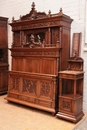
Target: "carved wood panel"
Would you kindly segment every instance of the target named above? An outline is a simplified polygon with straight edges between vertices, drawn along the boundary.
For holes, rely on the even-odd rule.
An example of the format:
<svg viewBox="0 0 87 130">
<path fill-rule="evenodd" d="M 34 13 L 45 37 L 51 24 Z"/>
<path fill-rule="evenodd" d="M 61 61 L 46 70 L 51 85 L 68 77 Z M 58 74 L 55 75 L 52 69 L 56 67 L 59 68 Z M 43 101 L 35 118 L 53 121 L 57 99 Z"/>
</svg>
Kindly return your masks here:
<svg viewBox="0 0 87 130">
<path fill-rule="evenodd" d="M 74 55 L 80 56 L 80 52 L 81 42 L 81 35 L 83 34 L 79 33 L 73 33 L 72 48 L 72 56 L 76 56 Z"/>
<path fill-rule="evenodd" d="M 72 112 L 72 101 L 68 99 L 66 99 L 60 98 L 60 102 L 59 100 L 60 104 L 59 102 L 60 108 L 61 110 L 65 111 Z"/>
<path fill-rule="evenodd" d="M 31 94 L 36 94 L 36 87 L 37 83 L 36 85 L 36 80 L 27 79 L 23 79 L 23 87 L 22 92 L 25 93 L 23 92 Z"/>
<path fill-rule="evenodd" d="M 13 45 L 18 46 L 22 45 L 20 43 L 20 31 L 16 31 L 18 32 L 15 32 L 13 37 L 14 37 Z"/>
<path fill-rule="evenodd" d="M 9 84 L 10 89 L 9 90 L 13 92 L 19 92 L 20 91 L 19 86 L 20 88 L 20 78 L 16 76 L 12 76 L 8 78 L 10 79 Z"/>
<path fill-rule="evenodd" d="M 52 44 L 57 44 L 55 43 L 60 42 L 60 35 L 59 28 L 55 27 L 57 28 L 53 28 L 52 31 L 52 42 L 51 40 Z"/>
<path fill-rule="evenodd" d="M 35 105 L 35 104 L 40 106 L 41 107 L 47 107 L 51 109 L 54 109 L 55 108 L 57 104 L 55 104 L 56 98 L 57 94 L 56 96 L 55 94 L 57 90 L 56 85 L 57 87 L 56 81 L 56 77 L 54 77 L 54 78 L 49 75 L 48 74 L 45 78 L 44 74 L 37 75 L 33 73 L 34 74 L 30 73 L 30 74 L 25 73 L 21 73 L 21 74 L 16 71 L 15 73 L 15 71 L 10 74 L 10 71 L 9 74 L 9 94 L 8 92 L 9 97 L 12 97 L 20 101 L 24 101 L 28 104 L 29 103 L 33 103 L 30 105 Z"/>
</svg>

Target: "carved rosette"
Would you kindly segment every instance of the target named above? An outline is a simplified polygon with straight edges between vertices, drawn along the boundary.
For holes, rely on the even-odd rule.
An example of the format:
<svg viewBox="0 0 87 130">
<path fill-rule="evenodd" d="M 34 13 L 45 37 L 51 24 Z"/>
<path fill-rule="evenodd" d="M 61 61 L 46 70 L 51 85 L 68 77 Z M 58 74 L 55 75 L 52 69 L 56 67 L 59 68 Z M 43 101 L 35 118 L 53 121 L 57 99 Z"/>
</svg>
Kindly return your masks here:
<svg viewBox="0 0 87 130">
<path fill-rule="evenodd" d="M 36 82 L 34 81 L 32 81 L 24 79 L 23 82 L 23 92 L 26 92 L 35 94 L 36 92 Z"/>
</svg>

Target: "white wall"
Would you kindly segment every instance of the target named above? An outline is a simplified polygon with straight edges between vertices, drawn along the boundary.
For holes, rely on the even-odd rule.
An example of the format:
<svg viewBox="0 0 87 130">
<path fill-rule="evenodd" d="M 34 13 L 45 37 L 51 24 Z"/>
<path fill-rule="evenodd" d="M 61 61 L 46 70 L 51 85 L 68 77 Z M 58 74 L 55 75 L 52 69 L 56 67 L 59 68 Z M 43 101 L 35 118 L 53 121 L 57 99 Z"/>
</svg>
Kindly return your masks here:
<svg viewBox="0 0 87 130">
<path fill-rule="evenodd" d="M 35 2 L 36 6 L 37 7 L 35 7 L 37 11 L 40 11 L 48 13 L 48 12 L 50 9 L 52 14 L 55 13 L 59 12 L 59 11 L 62 6 L 63 12 L 64 14 L 68 15 L 73 19 L 74 19 L 71 26 L 71 45 L 72 43 L 72 34 L 76 32 L 82 32 L 81 50 L 81 56 L 84 60 L 84 72 L 85 70 L 84 79 L 84 88 L 83 105 L 83 110 L 86 111 L 87 111 L 87 86 L 86 88 L 87 80 L 87 51 L 83 51 L 85 50 L 83 49 L 87 50 L 87 48 L 85 44 L 85 31 L 86 15 L 86 4 L 87 0 L 52 0 L 54 1 L 48 0 L 33 0 L 35 1 L 29 0 L 0 0 L 0 16 L 7 17 L 9 18 L 8 22 L 11 22 L 12 17 L 14 16 L 15 19 L 19 19 L 20 15 L 23 15 L 28 14 L 31 9 L 31 6 L 32 2 Z M 11 28 L 8 24 L 8 43 L 9 47 L 11 46 L 12 42 L 12 35 Z M 11 66 L 11 61 L 10 52 L 9 53 L 9 63 Z M 71 46 L 72 48 L 72 45 Z"/>
</svg>

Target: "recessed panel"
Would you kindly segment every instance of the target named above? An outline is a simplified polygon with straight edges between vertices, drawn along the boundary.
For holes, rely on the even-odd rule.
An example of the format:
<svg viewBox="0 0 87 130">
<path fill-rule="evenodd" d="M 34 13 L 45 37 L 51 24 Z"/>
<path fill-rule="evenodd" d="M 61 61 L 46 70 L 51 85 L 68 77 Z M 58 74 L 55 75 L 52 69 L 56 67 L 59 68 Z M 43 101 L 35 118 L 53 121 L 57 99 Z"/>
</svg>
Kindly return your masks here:
<svg viewBox="0 0 87 130">
<path fill-rule="evenodd" d="M 23 62 L 23 58 L 13 58 L 12 61 L 13 62 L 12 65 L 13 63 L 12 68 L 13 66 L 12 70 L 19 71 L 23 71 L 23 66 L 24 68 Z"/>
<path fill-rule="evenodd" d="M 42 60 L 41 73 L 48 74 L 55 74 L 55 72 L 54 63 L 55 63 L 54 59 L 42 59 Z"/>
<path fill-rule="evenodd" d="M 38 73 L 40 72 L 40 62 L 39 58 L 26 58 L 25 61 L 25 72 L 29 72 Z"/>
</svg>

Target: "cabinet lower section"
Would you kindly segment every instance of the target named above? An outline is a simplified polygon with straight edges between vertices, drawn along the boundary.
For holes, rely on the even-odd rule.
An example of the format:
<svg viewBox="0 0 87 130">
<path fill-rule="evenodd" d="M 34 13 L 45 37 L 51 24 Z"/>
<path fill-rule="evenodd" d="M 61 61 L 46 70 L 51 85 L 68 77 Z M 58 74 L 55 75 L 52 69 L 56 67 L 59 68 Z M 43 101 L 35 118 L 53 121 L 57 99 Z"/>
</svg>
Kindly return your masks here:
<svg viewBox="0 0 87 130">
<path fill-rule="evenodd" d="M 56 113 L 57 117 L 67 119 L 65 120 L 69 120 L 75 122 L 79 121 L 82 117 L 84 115 L 82 111 L 82 96 L 80 95 L 76 95 L 76 97 L 72 96 L 74 95 L 69 95 L 65 94 L 67 95 L 59 96 L 59 110 L 57 114 Z"/>
<path fill-rule="evenodd" d="M 31 73 L 27 73 L 17 72 L 19 71 L 15 72 L 11 71 L 10 73 L 9 71 L 9 87 L 8 94 L 6 98 L 7 100 L 21 104 L 25 105 L 39 109 L 44 110 L 50 112 L 52 112 L 54 114 L 56 113 L 58 108 L 57 107 L 58 98 L 57 100 L 58 95 L 57 92 L 58 88 L 56 87 L 58 87 L 57 82 L 57 76 L 55 75 L 50 75 Z"/>
<path fill-rule="evenodd" d="M 8 66 L 4 65 L 2 66 L 0 66 L 0 94 L 2 94 L 7 93 L 8 87 L 7 74 Z"/>
</svg>

